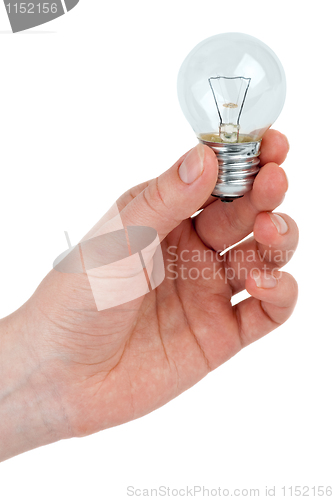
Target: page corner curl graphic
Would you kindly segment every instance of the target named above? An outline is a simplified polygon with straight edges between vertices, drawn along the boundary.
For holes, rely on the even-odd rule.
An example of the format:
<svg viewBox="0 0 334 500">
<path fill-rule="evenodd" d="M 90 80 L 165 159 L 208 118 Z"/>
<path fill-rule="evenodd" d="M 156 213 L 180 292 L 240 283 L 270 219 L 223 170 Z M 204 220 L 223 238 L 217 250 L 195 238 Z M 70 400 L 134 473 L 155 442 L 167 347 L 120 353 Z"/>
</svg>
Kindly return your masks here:
<svg viewBox="0 0 334 500">
<path fill-rule="evenodd" d="M 74 8 L 79 2 L 79 0 L 65 0 L 65 3 L 67 11 L 68 12 Z"/>
<path fill-rule="evenodd" d="M 37 0 L 24 1 L 16 0 L 4 0 L 6 10 L 13 33 L 19 32 L 45 24 L 65 14 L 74 8 L 79 2 L 79 0 L 51 0 L 44 2 Z"/>
</svg>

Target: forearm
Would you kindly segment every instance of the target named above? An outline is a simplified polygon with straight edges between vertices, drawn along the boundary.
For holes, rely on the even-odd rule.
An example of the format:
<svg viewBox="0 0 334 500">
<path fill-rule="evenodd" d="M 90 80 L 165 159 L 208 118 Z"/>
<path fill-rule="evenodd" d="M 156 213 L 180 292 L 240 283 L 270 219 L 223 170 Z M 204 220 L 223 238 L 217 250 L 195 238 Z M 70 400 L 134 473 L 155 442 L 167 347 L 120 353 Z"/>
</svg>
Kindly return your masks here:
<svg viewBox="0 0 334 500">
<path fill-rule="evenodd" d="M 45 370 L 32 349 L 27 347 L 26 336 L 27 330 L 20 318 L 20 314 L 15 313 L 8 317 L 0 320 L 0 462 L 29 450 L 58 440 L 64 437 L 63 426 L 63 414 L 60 410 L 60 402 L 51 379 L 50 372 Z"/>
</svg>

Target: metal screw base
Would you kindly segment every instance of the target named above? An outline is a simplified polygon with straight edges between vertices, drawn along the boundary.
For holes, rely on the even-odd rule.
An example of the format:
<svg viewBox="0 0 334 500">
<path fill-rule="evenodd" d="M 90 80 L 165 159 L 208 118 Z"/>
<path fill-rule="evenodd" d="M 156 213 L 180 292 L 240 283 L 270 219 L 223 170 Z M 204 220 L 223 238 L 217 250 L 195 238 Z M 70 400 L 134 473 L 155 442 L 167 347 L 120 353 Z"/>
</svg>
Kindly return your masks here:
<svg viewBox="0 0 334 500">
<path fill-rule="evenodd" d="M 241 198 L 244 196 L 230 197 L 223 197 L 212 194 L 210 195 L 218 198 L 223 202 L 226 203 L 230 203 L 237 199 Z"/>
<path fill-rule="evenodd" d="M 259 165 L 260 161 L 258 157 L 260 154 L 260 149 L 261 141 L 238 143 L 224 143 L 210 142 L 199 138 L 201 143 L 211 147 L 217 156 L 219 168 L 217 183 L 212 195 L 220 198 L 225 202 L 230 202 L 241 197 L 247 192 L 251 190 L 254 180 L 260 169 Z"/>
</svg>

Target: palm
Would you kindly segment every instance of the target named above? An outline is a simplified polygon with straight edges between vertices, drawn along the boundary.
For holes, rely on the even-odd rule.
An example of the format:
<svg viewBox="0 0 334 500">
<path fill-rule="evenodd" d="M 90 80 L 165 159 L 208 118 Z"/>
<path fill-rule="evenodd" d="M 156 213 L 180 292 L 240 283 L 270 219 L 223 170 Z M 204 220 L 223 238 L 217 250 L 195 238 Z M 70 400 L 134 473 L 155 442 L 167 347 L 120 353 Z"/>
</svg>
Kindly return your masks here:
<svg viewBox="0 0 334 500">
<path fill-rule="evenodd" d="M 165 239 L 162 246 L 166 268 L 166 277 L 162 284 L 143 298 L 120 307 L 100 312 L 95 311 L 90 289 L 84 277 L 75 277 L 78 282 L 73 283 L 73 276 L 63 275 L 52 271 L 42 283 L 32 300 L 39 305 L 45 321 L 53 326 L 46 342 L 56 347 L 59 359 L 56 370 L 70 371 L 72 384 L 66 388 L 64 395 L 76 435 L 86 434 L 139 417 L 164 404 L 196 383 L 210 371 L 235 354 L 241 348 L 237 325 L 230 302 L 231 288 L 221 280 L 208 280 L 209 266 L 212 270 L 223 267 L 211 251 L 201 242 L 190 220 L 185 221 Z M 182 262 L 184 269 L 178 278 L 174 280 L 176 267 L 170 272 L 168 266 L 171 255 L 167 249 L 172 247 L 180 255 L 183 250 L 191 253 L 195 249 L 197 255 L 205 250 L 205 279 L 190 279 L 201 272 L 202 262 Z M 60 288 L 65 291 L 59 296 L 59 306 L 56 312 L 51 299 Z M 72 295 L 74 286 L 79 293 Z"/>
</svg>

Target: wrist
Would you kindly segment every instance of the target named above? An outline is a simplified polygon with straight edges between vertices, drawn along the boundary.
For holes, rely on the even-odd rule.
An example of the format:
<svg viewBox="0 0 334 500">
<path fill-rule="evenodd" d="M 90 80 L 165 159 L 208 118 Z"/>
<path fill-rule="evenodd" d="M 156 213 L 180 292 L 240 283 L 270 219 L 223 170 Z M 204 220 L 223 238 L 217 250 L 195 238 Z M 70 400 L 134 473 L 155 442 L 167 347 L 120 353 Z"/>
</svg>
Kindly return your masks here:
<svg viewBox="0 0 334 500">
<path fill-rule="evenodd" d="M 28 330 L 25 315 L 20 310 L 5 318 L 0 321 L 0 461 L 7 459 L 34 448 L 55 442 L 64 438 L 71 437 L 71 433 L 66 421 L 66 417 L 55 381 L 56 362 L 41 358 L 34 349 L 33 335 Z"/>
</svg>

